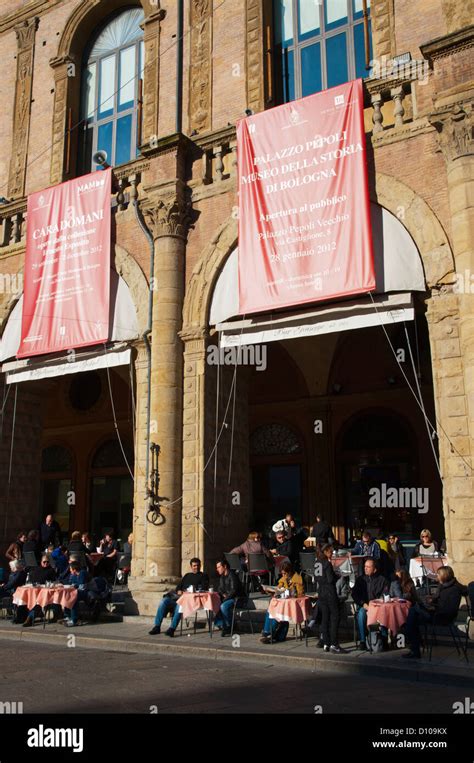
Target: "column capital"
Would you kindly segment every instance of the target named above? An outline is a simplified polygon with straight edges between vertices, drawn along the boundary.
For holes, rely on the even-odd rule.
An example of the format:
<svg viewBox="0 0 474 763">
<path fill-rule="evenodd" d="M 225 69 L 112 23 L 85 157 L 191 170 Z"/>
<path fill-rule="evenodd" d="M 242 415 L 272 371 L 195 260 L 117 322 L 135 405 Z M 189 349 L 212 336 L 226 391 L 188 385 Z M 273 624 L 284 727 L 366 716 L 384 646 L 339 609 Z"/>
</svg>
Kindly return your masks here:
<svg viewBox="0 0 474 763">
<path fill-rule="evenodd" d="M 438 132 L 438 150 L 442 152 L 447 163 L 462 157 L 474 154 L 474 115 L 473 102 L 439 108 L 429 116 L 429 120 Z"/>
<path fill-rule="evenodd" d="M 192 220 L 192 206 L 187 188 L 183 183 L 178 181 L 175 188 L 171 192 L 161 195 L 150 195 L 143 206 L 143 213 L 155 239 L 162 237 L 175 237 L 187 240 L 188 231 Z"/>
</svg>

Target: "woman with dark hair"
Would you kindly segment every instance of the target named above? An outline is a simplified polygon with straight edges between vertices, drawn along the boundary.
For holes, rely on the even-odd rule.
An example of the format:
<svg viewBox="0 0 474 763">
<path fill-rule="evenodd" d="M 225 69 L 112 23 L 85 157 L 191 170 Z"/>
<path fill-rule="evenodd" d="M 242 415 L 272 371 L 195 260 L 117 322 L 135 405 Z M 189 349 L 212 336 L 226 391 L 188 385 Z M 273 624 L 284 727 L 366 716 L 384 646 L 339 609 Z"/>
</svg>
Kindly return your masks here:
<svg viewBox="0 0 474 763">
<path fill-rule="evenodd" d="M 419 599 L 416 590 L 415 584 L 408 572 L 404 569 L 399 569 L 395 571 L 396 579 L 391 582 L 389 594 L 393 598 L 402 598 L 414 605 Z"/>
<path fill-rule="evenodd" d="M 336 588 L 337 577 L 330 561 L 333 553 L 333 545 L 328 543 L 322 545 L 321 549 L 322 555 L 322 560 L 315 561 L 315 578 L 318 584 L 318 606 L 322 616 L 321 631 L 324 651 L 340 654 L 348 653 L 339 644 L 338 638 L 339 614 L 339 601 Z"/>
<path fill-rule="evenodd" d="M 27 538 L 27 533 L 23 531 L 17 534 L 16 541 L 12 542 L 6 551 L 5 556 L 8 562 L 16 561 L 22 559 L 23 555 L 23 546 Z"/>
<path fill-rule="evenodd" d="M 291 562 L 283 562 L 280 568 L 281 576 L 277 586 L 282 591 L 289 591 L 289 595 L 300 596 L 304 596 L 304 587 L 302 578 L 300 574 L 295 572 Z M 261 638 L 261 642 L 267 644 L 273 641 L 281 642 L 285 640 L 289 626 L 289 622 L 283 622 L 279 623 L 275 620 L 270 618 L 268 610 L 267 612 Z"/>
</svg>

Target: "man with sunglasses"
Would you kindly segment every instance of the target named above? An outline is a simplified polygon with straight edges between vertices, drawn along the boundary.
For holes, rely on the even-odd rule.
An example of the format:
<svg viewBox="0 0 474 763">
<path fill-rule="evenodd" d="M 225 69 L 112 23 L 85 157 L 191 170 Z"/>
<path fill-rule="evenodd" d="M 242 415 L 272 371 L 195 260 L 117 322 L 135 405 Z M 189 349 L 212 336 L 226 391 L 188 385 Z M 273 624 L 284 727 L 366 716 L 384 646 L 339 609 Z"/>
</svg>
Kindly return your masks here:
<svg viewBox="0 0 474 763">
<path fill-rule="evenodd" d="M 51 567 L 48 556 L 45 554 L 41 557 L 40 566 L 32 568 L 29 573 L 28 582 L 34 585 L 43 585 L 49 582 L 55 581 L 57 577 L 55 570 Z M 33 626 L 35 617 L 41 615 L 41 607 L 37 605 L 29 611 L 26 619 L 23 623 L 23 627 L 29 627 Z M 57 605 L 52 605 L 53 609 L 53 619 L 54 623 L 58 619 L 60 612 L 60 607 Z"/>
</svg>

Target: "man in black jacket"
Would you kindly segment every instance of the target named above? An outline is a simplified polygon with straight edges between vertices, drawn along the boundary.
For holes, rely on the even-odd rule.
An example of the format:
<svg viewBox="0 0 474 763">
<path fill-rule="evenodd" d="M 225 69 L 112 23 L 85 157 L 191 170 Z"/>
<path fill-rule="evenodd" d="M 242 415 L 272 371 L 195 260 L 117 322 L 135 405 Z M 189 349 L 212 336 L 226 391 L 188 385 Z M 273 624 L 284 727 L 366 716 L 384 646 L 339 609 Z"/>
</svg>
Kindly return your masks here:
<svg viewBox="0 0 474 763">
<path fill-rule="evenodd" d="M 43 551 L 51 544 L 55 547 L 61 544 L 62 539 L 62 535 L 60 527 L 57 521 L 55 521 L 52 514 L 48 514 L 45 518 L 43 522 L 41 522 L 38 528 L 41 551 Z"/>
<path fill-rule="evenodd" d="M 426 605 L 415 604 L 410 609 L 405 627 L 406 638 L 411 647 L 411 651 L 402 657 L 419 659 L 421 655 L 420 648 L 420 625 L 429 623 L 435 625 L 446 626 L 454 622 L 458 612 L 462 596 L 467 594 L 468 589 L 457 581 L 451 566 L 443 566 L 437 570 L 437 578 L 440 585 L 435 595 L 426 598 Z"/>
<path fill-rule="evenodd" d="M 57 578 L 55 570 L 51 567 L 48 556 L 46 554 L 41 557 L 40 566 L 31 569 L 28 575 L 28 582 L 37 585 L 44 585 L 47 583 L 54 582 Z M 23 623 L 23 627 L 29 627 L 33 626 L 35 617 L 41 615 L 41 606 L 37 605 L 29 611 L 26 619 Z M 54 622 L 58 619 L 61 609 L 59 605 L 53 604 L 52 607 L 54 615 L 53 620 Z M 20 611 L 21 607 L 18 608 Z"/>
<path fill-rule="evenodd" d="M 321 546 L 329 543 L 334 544 L 335 540 L 332 529 L 330 524 L 324 520 L 320 514 L 317 514 L 315 523 L 311 530 L 310 535 L 316 539 L 316 545 Z"/>
<path fill-rule="evenodd" d="M 11 572 L 8 579 L 8 582 L 0 586 L 0 597 L 5 596 L 13 596 L 16 588 L 25 585 L 27 575 L 24 563 L 22 560 L 14 560 L 10 562 Z"/>
<path fill-rule="evenodd" d="M 370 558 L 366 558 L 364 566 L 364 575 L 357 577 L 352 593 L 352 598 L 358 607 L 357 616 L 357 622 L 360 640 L 358 646 L 358 650 L 365 650 L 366 646 L 365 640 L 367 633 L 367 614 L 369 606 L 369 602 L 376 599 L 382 598 L 384 594 L 389 592 L 389 581 L 379 573 L 376 560 Z M 386 629 L 381 628 L 382 636 L 386 635 Z"/>
<path fill-rule="evenodd" d="M 170 611 L 173 615 L 171 625 L 164 634 L 170 637 L 174 637 L 174 633 L 180 622 L 182 616 L 176 601 L 188 588 L 192 587 L 195 592 L 200 590 L 207 591 L 209 588 L 209 579 L 207 574 L 201 572 L 201 561 L 197 558 L 193 558 L 190 562 L 191 572 L 184 575 L 181 581 L 173 592 L 166 594 L 158 607 L 153 628 L 148 635 L 158 635 L 161 631 L 161 625 L 163 620 Z"/>
<path fill-rule="evenodd" d="M 242 590 L 240 581 L 235 572 L 230 569 L 229 563 L 224 559 L 216 563 L 216 569 L 219 575 L 219 582 L 218 591 L 221 597 L 221 607 L 215 618 L 215 625 L 221 629 L 221 636 L 226 636 L 231 632 L 232 610 L 234 605 L 235 599 L 242 595 Z"/>
</svg>

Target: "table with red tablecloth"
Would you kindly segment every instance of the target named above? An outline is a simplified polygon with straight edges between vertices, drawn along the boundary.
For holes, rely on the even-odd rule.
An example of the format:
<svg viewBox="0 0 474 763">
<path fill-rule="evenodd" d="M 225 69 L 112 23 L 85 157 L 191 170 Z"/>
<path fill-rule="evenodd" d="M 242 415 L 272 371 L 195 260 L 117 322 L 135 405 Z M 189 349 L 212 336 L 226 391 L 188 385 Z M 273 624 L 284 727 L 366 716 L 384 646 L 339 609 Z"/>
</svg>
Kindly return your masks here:
<svg viewBox="0 0 474 763">
<path fill-rule="evenodd" d="M 211 612 L 215 615 L 219 612 L 221 601 L 219 594 L 215 592 L 184 592 L 177 601 L 179 610 L 186 619 L 199 610 L 206 610 L 207 612 Z"/>
<path fill-rule="evenodd" d="M 310 613 L 310 598 L 306 596 L 300 597 L 289 597 L 281 598 L 275 597 L 271 599 L 268 609 L 269 617 L 280 622 L 289 622 L 299 624 L 308 621 Z"/>
<path fill-rule="evenodd" d="M 369 608 L 367 614 L 367 625 L 370 626 L 378 623 L 395 634 L 399 632 L 401 628 L 405 623 L 408 617 L 408 613 L 411 605 L 408 601 L 397 599 L 392 599 L 389 603 L 382 600 L 374 600 L 369 603 Z"/>
<path fill-rule="evenodd" d="M 23 586 L 16 589 L 12 602 L 18 606 L 26 606 L 29 611 L 37 605 L 43 608 L 54 604 L 70 609 L 75 605 L 78 593 L 76 587 L 60 586 L 49 587 L 37 586 Z"/>
</svg>

